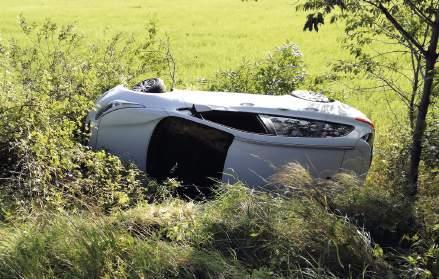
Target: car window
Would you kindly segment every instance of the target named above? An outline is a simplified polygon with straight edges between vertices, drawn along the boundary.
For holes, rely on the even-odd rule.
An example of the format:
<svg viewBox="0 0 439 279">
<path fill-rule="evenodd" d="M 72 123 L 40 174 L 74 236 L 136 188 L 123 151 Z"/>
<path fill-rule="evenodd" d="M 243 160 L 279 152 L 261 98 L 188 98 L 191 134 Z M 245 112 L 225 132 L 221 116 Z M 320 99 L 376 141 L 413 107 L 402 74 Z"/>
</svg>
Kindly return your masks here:
<svg viewBox="0 0 439 279">
<path fill-rule="evenodd" d="M 338 137 L 346 136 L 354 130 L 354 127 L 350 125 L 307 119 L 284 117 L 268 115 L 260 115 L 260 118 L 265 122 L 271 122 L 274 128 L 276 135 L 280 136 L 295 137 L 308 137 L 315 138 Z"/>
<path fill-rule="evenodd" d="M 257 114 L 251 113 L 242 112 L 220 111 L 208 111 L 199 113 L 199 114 L 203 119 L 236 129 L 252 133 L 263 134 L 270 134 Z"/>
</svg>

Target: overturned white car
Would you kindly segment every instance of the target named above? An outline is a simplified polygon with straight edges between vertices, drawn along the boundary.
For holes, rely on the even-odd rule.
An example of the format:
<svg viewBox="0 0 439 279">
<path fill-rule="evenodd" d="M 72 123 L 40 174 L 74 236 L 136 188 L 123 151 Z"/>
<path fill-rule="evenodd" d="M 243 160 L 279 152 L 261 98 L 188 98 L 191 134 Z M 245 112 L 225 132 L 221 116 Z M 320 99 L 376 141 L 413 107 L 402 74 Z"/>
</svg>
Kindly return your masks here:
<svg viewBox="0 0 439 279">
<path fill-rule="evenodd" d="M 170 177 L 175 177 L 186 185 L 197 185 L 201 187 L 208 187 L 216 181 L 231 183 L 242 181 L 251 187 L 257 187 L 265 185 L 276 169 L 290 162 L 298 162 L 310 171 L 313 176 L 326 179 L 341 171 L 350 171 L 364 177 L 369 169 L 372 155 L 374 131 L 373 124 L 364 114 L 353 108 L 337 101 L 330 100 L 322 95 L 305 91 L 295 91 L 288 95 L 278 96 L 217 92 L 203 92 L 180 90 L 165 93 L 158 78 L 142 82 L 132 90 L 119 85 L 105 93 L 97 102 L 96 109 L 90 112 L 86 121 L 91 126 L 90 146 L 96 149 L 103 149 L 118 156 L 124 160 L 133 162 L 152 177 L 160 180 Z"/>
</svg>

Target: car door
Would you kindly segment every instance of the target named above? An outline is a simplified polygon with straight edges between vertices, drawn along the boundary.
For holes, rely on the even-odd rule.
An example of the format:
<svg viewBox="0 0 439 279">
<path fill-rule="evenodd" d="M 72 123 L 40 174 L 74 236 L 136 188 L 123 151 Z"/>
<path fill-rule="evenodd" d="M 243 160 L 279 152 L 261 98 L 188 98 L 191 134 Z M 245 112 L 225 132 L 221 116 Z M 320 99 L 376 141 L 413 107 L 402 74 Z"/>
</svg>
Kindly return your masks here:
<svg viewBox="0 0 439 279">
<path fill-rule="evenodd" d="M 292 162 L 297 162 L 307 169 L 314 177 L 325 178 L 332 177 L 340 169 L 345 151 L 351 149 L 354 144 L 353 140 L 343 137 L 343 132 L 348 133 L 350 128 L 345 125 L 332 124 L 319 121 L 287 117 L 250 113 L 226 111 L 212 111 L 202 113 L 202 117 L 206 120 L 218 123 L 230 129 L 234 135 L 234 139 L 229 149 L 224 167 L 223 181 L 229 183 L 241 181 L 252 187 L 258 187 L 267 184 L 272 176 L 280 167 Z M 324 129 L 324 133 L 319 132 L 319 129 Z"/>
</svg>

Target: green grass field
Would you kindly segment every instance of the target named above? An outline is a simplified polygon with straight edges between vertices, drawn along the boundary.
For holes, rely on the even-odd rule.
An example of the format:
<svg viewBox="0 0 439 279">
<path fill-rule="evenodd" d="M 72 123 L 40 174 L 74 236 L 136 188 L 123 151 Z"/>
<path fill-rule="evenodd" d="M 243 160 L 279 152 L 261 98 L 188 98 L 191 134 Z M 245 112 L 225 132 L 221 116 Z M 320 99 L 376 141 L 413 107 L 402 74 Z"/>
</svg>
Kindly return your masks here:
<svg viewBox="0 0 439 279">
<path fill-rule="evenodd" d="M 239 0 L 169 0 L 165 1 L 139 0 L 97 0 L 93 1 L 77 0 L 24 0 L 16 1 L 0 0 L 0 36 L 6 39 L 12 36 L 20 36 L 17 16 L 21 14 L 28 20 L 40 22 L 49 17 L 58 23 L 76 23 L 80 31 L 92 38 L 108 37 L 118 32 L 127 32 L 137 34 L 145 33 L 147 23 L 152 20 L 156 22 L 160 31 L 169 36 L 172 50 L 177 62 L 177 79 L 181 80 L 186 87 L 196 87 L 198 78 L 212 78 L 216 71 L 235 67 L 244 59 L 251 60 L 263 57 L 272 49 L 288 40 L 297 44 L 303 53 L 307 71 L 311 76 L 328 71 L 328 64 L 348 55 L 347 51 L 341 48 L 339 41 L 343 35 L 342 26 L 336 24 L 324 26 L 320 33 L 302 32 L 306 14 L 302 12 L 297 12 L 295 6 L 298 2 L 291 0 L 269 0 L 243 2 Z M 396 115 L 400 115 L 401 106 L 393 96 L 379 92 L 372 92 L 368 94 L 350 94 L 346 101 L 362 110 L 378 123 L 378 128 L 389 125 Z M 337 90 L 350 93 L 358 86 L 370 87 L 369 82 L 360 78 L 355 81 L 343 81 L 334 85 Z M 391 105 L 393 112 L 388 109 Z"/>
<path fill-rule="evenodd" d="M 250 59 L 263 56 L 274 47 L 283 43 L 287 40 L 297 43 L 303 52 L 310 72 L 315 73 L 325 71 L 327 63 L 344 55 L 344 51 L 339 49 L 337 39 L 341 34 L 341 30 L 336 26 L 326 26 L 324 32 L 316 33 L 302 32 L 305 14 L 296 12 L 293 0 L 283 0 L 251 2 L 243 2 L 239 0 L 169 0 L 165 1 L 139 0 L 97 0 L 93 1 L 77 0 L 73 1 L 63 0 L 30 0 L 14 1 L 0 0 L 0 31 L 5 38 L 18 32 L 17 17 L 21 12 L 29 21 L 40 21 L 48 17 L 57 22 L 64 23 L 76 22 L 80 31 L 96 37 L 104 36 L 120 31 L 138 33 L 142 33 L 148 21 L 152 20 L 156 21 L 160 30 L 169 35 L 178 64 L 178 73 L 180 78 L 189 83 L 200 77 L 211 76 L 217 69 L 232 67 L 245 58 Z"/>
</svg>

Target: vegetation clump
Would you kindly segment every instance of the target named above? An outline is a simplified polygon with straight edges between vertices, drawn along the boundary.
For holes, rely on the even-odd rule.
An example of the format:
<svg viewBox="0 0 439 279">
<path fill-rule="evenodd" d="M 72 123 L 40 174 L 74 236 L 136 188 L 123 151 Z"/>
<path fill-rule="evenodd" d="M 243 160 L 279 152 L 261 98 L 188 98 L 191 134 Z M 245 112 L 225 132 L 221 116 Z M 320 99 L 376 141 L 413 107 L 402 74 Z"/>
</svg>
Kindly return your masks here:
<svg viewBox="0 0 439 279">
<path fill-rule="evenodd" d="M 264 191 L 251 190 L 244 185 L 220 185 L 213 199 L 198 202 L 179 199 L 171 194 L 181 185 L 171 178 L 160 185 L 138 170 L 103 151 L 91 151 L 83 144 L 87 136 L 87 127 L 83 127 L 84 118 L 99 94 L 119 83 L 130 84 L 145 75 L 159 75 L 169 63 L 169 51 L 161 41 L 154 25 L 149 25 L 145 39 L 120 34 L 107 41 L 90 44 L 71 26 L 59 26 L 49 20 L 41 25 L 29 24 L 20 17 L 20 25 L 28 41 L 0 42 L 0 130 L 0 277 L 49 278 L 69 277 L 172 278 L 355 278 L 436 278 L 439 273 L 438 187 L 434 156 L 424 155 L 425 165 L 421 170 L 419 193 L 416 200 L 407 197 L 402 189 L 404 170 L 399 164 L 408 156 L 407 143 L 389 144 L 383 135 L 369 178 L 363 186 L 353 175 L 340 174 L 332 180 L 313 179 L 301 165 L 291 164 L 278 170 Z M 283 94 L 296 88 L 304 79 L 301 55 L 293 44 L 286 44 L 277 49 L 266 59 L 240 67 L 237 71 L 220 73 L 210 89 L 259 93 Z M 436 146 L 437 132 L 433 126 L 429 126 L 426 149 Z"/>
<path fill-rule="evenodd" d="M 46 277 L 59 277 L 68 274 L 83 277 L 103 277 L 107 275 L 126 277 L 150 277 L 154 278 L 179 277 L 218 277 L 233 278 L 257 276 L 297 277 L 308 272 L 328 277 L 343 276 L 356 276 L 360 274 L 375 275 L 384 273 L 385 264 L 380 256 L 374 255 L 374 249 L 367 235 L 343 217 L 328 213 L 321 205 L 309 199 L 287 199 L 263 193 L 255 193 L 241 185 L 225 186 L 214 201 L 207 203 L 189 203 L 173 199 L 160 204 L 143 204 L 127 211 L 105 215 L 89 213 L 83 214 L 45 214 L 30 217 L 15 228 L 7 228 L 0 232 L 5 236 L 0 242 L 0 276 L 5 277 L 29 276 Z"/>
<path fill-rule="evenodd" d="M 280 95 L 287 94 L 291 92 L 304 82 L 305 76 L 304 66 L 302 54 L 296 45 L 287 42 L 268 54 L 266 58 L 253 62 L 245 61 L 234 70 L 227 70 L 218 72 L 214 80 L 209 82 L 208 89 L 214 91 L 241 92 Z"/>
<path fill-rule="evenodd" d="M 122 164 L 119 159 L 104 152 L 92 152 L 82 144 L 88 135 L 83 123 L 87 112 L 91 109 L 96 98 L 106 90 L 120 83 L 129 83 L 146 74 L 158 75 L 166 66 L 166 49 L 157 36 L 157 31 L 154 25 L 150 25 L 147 34 L 142 38 L 119 34 L 106 41 L 91 44 L 71 25 L 59 26 L 49 20 L 40 25 L 30 24 L 20 17 L 20 26 L 27 39 L 25 42 L 12 40 L 0 43 L 0 71 L 3 75 L 0 79 L 0 128 L 2 132 L 0 136 L 0 155 L 2 159 L 0 165 L 2 197 L 7 197 L 8 203 L 20 206 L 24 204 L 33 206 L 59 208 L 76 206 L 81 203 L 98 206 L 105 210 L 115 207 L 123 207 L 144 199 L 145 190 L 140 184 L 141 173 L 134 167 Z"/>
</svg>

